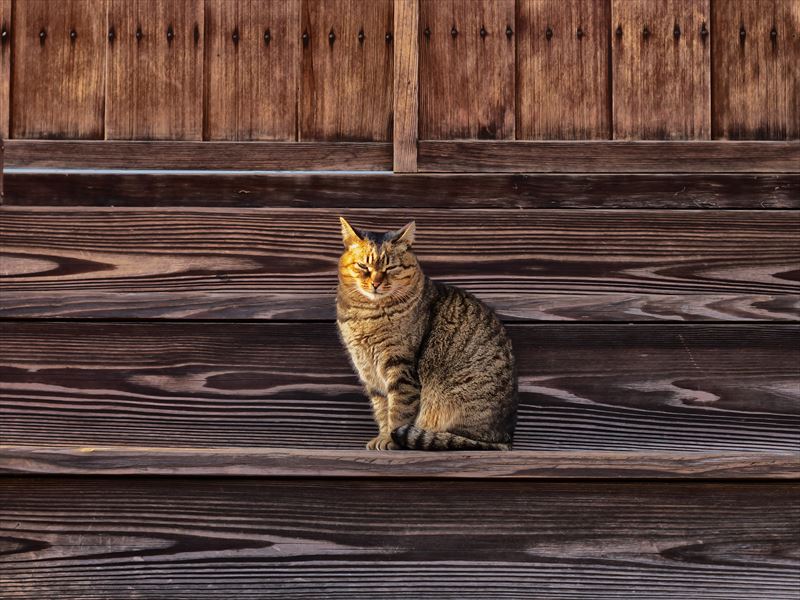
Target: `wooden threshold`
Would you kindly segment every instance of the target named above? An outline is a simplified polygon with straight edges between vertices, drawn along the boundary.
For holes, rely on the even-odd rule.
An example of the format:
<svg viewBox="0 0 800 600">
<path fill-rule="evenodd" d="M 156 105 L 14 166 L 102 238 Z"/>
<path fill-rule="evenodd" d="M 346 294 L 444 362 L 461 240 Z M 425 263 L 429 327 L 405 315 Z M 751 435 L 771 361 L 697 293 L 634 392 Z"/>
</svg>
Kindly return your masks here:
<svg viewBox="0 0 800 600">
<path fill-rule="evenodd" d="M 638 173 L 797 172 L 800 168 L 800 142 L 794 141 L 714 141 L 420 141 L 418 145 L 418 168 L 420 172 L 549 172 Z"/>
<path fill-rule="evenodd" d="M 184 207 L 321 208 L 405 209 L 409 211 L 426 208 L 499 209 L 584 209 L 588 208 L 673 209 L 800 209 L 800 173 L 763 174 L 743 173 L 721 174 L 663 174 L 457 173 L 400 174 L 367 172 L 351 173 L 241 173 L 219 172 L 189 173 L 177 171 L 142 172 L 32 169 L 6 172 L 3 204 L 10 206 Z"/>
<path fill-rule="evenodd" d="M 392 144 L 383 142 L 232 142 L 152 141 L 112 141 L 96 140 L 78 141 L 46 140 L 6 140 L 5 145 L 5 168 L 181 169 L 202 170 L 292 170 L 379 171 L 392 169 Z"/>
<path fill-rule="evenodd" d="M 697 478 L 728 479 L 797 479 L 800 475 L 800 454 L 785 452 L 679 452 L 537 451 L 432 453 L 403 451 L 328 450 L 274 448 L 213 448 L 191 449 L 139 447 L 72 447 L 0 446 L 0 474 L 117 475 L 164 475 L 318 477 L 484 478 L 611 479 L 651 478 L 660 479 Z"/>
</svg>

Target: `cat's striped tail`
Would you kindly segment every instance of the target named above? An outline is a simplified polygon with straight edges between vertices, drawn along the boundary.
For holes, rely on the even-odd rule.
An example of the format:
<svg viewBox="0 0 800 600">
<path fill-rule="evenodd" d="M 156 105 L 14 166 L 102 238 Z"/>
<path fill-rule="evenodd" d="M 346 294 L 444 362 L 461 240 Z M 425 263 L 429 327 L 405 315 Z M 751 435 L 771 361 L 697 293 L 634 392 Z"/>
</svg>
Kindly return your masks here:
<svg viewBox="0 0 800 600">
<path fill-rule="evenodd" d="M 448 432 L 434 432 L 412 425 L 406 425 L 396 428 L 391 434 L 393 441 L 404 449 L 434 451 L 459 450 L 511 450 L 511 443 L 494 443 L 475 440 Z"/>
</svg>

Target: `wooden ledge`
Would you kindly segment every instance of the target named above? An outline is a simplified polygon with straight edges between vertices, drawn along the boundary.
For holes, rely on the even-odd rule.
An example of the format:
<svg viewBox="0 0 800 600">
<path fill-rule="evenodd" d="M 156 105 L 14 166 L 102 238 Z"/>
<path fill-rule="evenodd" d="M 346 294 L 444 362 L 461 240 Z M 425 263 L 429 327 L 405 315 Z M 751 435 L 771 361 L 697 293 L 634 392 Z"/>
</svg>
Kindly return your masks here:
<svg viewBox="0 0 800 600">
<path fill-rule="evenodd" d="M 0 446 L 0 474 L 149 475 L 323 477 L 471 478 L 626 479 L 636 478 L 677 479 L 711 478 L 716 479 L 797 479 L 800 475 L 800 453 L 722 452 L 677 452 L 539 451 L 434 453 L 351 450 L 306 450 L 279 448 L 205 448 L 87 447 Z"/>
</svg>

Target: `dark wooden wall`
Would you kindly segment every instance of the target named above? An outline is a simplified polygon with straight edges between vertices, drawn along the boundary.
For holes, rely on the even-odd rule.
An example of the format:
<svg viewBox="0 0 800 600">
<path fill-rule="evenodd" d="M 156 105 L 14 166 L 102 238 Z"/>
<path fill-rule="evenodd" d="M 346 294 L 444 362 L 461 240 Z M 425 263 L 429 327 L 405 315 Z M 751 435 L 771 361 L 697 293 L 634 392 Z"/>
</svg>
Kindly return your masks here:
<svg viewBox="0 0 800 600">
<path fill-rule="evenodd" d="M 797 598 L 800 548 L 800 141 L 800 0 L 69 0 L 0 0 L 0 133 L 4 166 L 0 193 L 0 597 L 37 599 L 277 597 L 496 598 Z M 366 227 L 390 228 L 416 218 L 419 256 L 429 276 L 467 288 L 495 307 L 507 324 L 518 357 L 521 401 L 515 451 L 507 453 L 371 453 L 361 449 L 375 427 L 332 323 L 339 247 L 338 214 Z"/>
</svg>

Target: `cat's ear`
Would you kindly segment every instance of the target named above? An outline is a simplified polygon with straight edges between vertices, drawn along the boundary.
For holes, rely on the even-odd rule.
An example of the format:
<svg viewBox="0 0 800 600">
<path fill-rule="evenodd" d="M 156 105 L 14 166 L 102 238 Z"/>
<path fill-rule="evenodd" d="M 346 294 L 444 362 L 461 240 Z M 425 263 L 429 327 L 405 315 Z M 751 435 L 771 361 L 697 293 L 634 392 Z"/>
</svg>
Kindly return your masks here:
<svg viewBox="0 0 800 600">
<path fill-rule="evenodd" d="M 344 217 L 340 217 L 341 229 L 343 242 L 345 247 L 349 247 L 357 243 L 362 239 L 355 230 L 348 222 Z"/>
<path fill-rule="evenodd" d="M 396 243 L 405 244 L 409 247 L 413 245 L 415 233 L 415 222 L 411 221 L 405 225 L 393 235 L 393 242 Z"/>
</svg>

